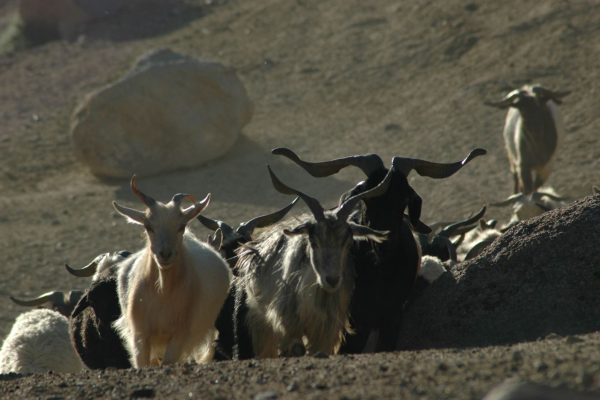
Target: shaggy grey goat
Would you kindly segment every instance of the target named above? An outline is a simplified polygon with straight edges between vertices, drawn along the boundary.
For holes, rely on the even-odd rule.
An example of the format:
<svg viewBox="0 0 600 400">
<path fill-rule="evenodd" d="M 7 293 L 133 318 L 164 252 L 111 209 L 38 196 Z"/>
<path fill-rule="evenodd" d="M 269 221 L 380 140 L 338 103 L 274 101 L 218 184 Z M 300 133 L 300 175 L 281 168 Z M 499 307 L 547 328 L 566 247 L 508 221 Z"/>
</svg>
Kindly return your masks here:
<svg viewBox="0 0 600 400">
<path fill-rule="evenodd" d="M 240 274 L 240 283 L 247 297 L 248 313 L 246 322 L 251 333 L 255 354 L 259 357 L 272 357 L 295 354 L 306 338 L 306 349 L 309 354 L 320 353 L 333 354 L 338 351 L 344 336 L 350 330 L 348 311 L 354 283 L 354 271 L 349 253 L 354 240 L 369 239 L 379 243 L 387 238 L 387 232 L 377 231 L 347 220 L 361 198 L 380 195 L 388 189 L 391 173 L 379 186 L 348 199 L 333 210 L 325 210 L 317 200 L 282 183 L 268 167 L 273 185 L 281 193 L 298 195 L 306 204 L 313 215 L 305 215 L 298 219 L 289 219 L 275 226 L 250 243 L 253 250 L 240 249 L 237 267 Z"/>
<path fill-rule="evenodd" d="M 563 134 L 563 129 L 557 106 L 562 103 L 562 98 L 568 95 L 570 91 L 556 92 L 547 89 L 537 84 L 523 86 L 508 93 L 500 102 L 485 102 L 486 105 L 508 110 L 505 123 L 503 134 L 511 171 L 514 179 L 514 193 L 530 194 L 545 183 L 551 171 L 551 163 L 557 147 Z"/>
</svg>

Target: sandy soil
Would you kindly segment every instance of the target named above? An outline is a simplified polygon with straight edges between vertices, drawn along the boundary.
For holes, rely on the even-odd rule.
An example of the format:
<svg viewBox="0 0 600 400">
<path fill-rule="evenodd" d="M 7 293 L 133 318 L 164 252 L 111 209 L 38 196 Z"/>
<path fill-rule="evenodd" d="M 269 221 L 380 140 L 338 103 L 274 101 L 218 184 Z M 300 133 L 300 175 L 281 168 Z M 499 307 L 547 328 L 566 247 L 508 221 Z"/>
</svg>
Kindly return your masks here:
<svg viewBox="0 0 600 400">
<path fill-rule="evenodd" d="M 67 275 L 62 264 L 83 265 L 99 253 L 141 246 L 140 232 L 112 212 L 111 200 L 135 204 L 126 181 L 101 180 L 91 175 L 73 156 L 68 129 L 70 113 L 82 95 L 118 77 L 142 53 L 164 46 L 194 56 L 217 60 L 236 68 L 255 104 L 255 116 L 230 154 L 205 167 L 141 180 L 139 186 L 161 200 L 177 192 L 214 195 L 206 214 L 234 223 L 280 206 L 290 200 L 271 189 L 265 166 L 272 163 L 283 178 L 332 205 L 340 193 L 364 177 L 351 169 L 326 180 L 311 179 L 299 169 L 270 155 L 270 148 L 284 145 L 313 160 L 373 151 L 388 160 L 395 154 L 438 161 L 456 161 L 478 146 L 488 149 L 488 155 L 476 160 L 453 177 L 440 182 L 411 175 L 410 182 L 423 198 L 423 221 L 450 220 L 466 216 L 488 202 L 497 201 L 511 194 L 512 184 L 501 136 L 504 113 L 482 105 L 484 100 L 496 100 L 509 89 L 533 80 L 554 89 L 573 90 L 561 109 L 566 129 L 549 182 L 558 192 L 576 199 L 591 193 L 592 184 L 600 185 L 599 107 L 600 3 L 591 0 L 503 1 L 347 1 L 174 1 L 153 2 L 143 8 L 129 7 L 116 16 L 91 24 L 75 42 L 56 41 L 0 57 L 0 250 L 5 259 L 0 282 L 0 336 L 4 337 L 21 308 L 11 303 L 7 295 L 34 295 L 48 290 L 82 288 L 88 284 Z M 187 366 L 139 371 L 94 371 L 72 376 L 1 377 L 0 394 L 8 398 L 177 397 L 249 398 L 256 395 L 298 398 L 481 398 L 491 387 L 510 377 L 587 391 L 600 391 L 599 334 L 591 332 L 574 337 L 554 337 L 503 347 L 433 350 L 323 359 L 310 358 Z M 4 26 L 15 1 L 0 2 L 0 26 Z M 487 217 L 506 220 L 508 210 L 492 209 Z M 193 230 L 202 235 L 207 234 L 198 224 Z"/>
</svg>

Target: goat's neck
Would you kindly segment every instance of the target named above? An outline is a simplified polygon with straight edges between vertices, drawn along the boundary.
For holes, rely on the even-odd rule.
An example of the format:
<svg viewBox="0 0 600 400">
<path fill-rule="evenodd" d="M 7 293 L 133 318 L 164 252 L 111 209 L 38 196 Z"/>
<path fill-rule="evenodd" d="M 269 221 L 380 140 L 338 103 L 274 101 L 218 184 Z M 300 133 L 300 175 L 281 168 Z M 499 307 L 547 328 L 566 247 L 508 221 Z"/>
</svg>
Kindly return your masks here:
<svg viewBox="0 0 600 400">
<path fill-rule="evenodd" d="M 158 292 L 165 293 L 176 291 L 179 284 L 184 281 L 183 275 L 184 271 L 181 252 L 168 269 L 162 268 L 155 260 L 151 253 L 149 253 L 149 265 L 151 272 L 151 277 L 155 283 L 155 287 Z"/>
</svg>

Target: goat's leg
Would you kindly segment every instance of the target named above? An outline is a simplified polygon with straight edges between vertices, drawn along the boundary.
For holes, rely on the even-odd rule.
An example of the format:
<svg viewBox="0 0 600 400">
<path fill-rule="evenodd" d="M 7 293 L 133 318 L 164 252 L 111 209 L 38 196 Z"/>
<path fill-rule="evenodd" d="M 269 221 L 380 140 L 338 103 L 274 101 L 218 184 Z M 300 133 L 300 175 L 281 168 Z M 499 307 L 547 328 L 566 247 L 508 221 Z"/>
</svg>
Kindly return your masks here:
<svg viewBox="0 0 600 400">
<path fill-rule="evenodd" d="M 138 333 L 133 332 L 133 344 L 132 348 L 133 352 L 133 358 L 132 363 L 134 368 L 140 368 L 145 367 L 150 365 L 150 344 L 149 339 L 145 337 Z"/>
<path fill-rule="evenodd" d="M 550 174 L 550 167 L 547 163 L 547 165 L 540 167 L 536 169 L 534 184 L 534 189 L 532 190 L 536 191 L 546 182 Z"/>
<path fill-rule="evenodd" d="M 521 165 L 519 168 L 518 172 L 520 184 L 520 191 L 525 194 L 529 194 L 534 191 L 532 174 L 532 170 L 529 166 Z"/>
<path fill-rule="evenodd" d="M 162 364 L 166 365 L 175 363 L 179 361 L 183 352 L 184 346 L 184 341 L 182 337 L 173 337 L 168 343 L 166 347 L 164 356 Z"/>
</svg>

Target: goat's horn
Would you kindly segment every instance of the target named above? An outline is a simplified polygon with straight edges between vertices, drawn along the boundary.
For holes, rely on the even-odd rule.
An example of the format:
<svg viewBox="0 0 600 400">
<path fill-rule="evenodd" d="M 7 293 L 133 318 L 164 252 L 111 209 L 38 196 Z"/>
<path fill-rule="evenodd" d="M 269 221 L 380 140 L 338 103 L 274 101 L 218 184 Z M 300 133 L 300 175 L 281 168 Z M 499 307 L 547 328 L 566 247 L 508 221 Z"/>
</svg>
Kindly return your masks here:
<svg viewBox="0 0 600 400">
<path fill-rule="evenodd" d="M 301 198 L 306 204 L 309 208 L 313 215 L 317 221 L 322 221 L 324 218 L 324 209 L 316 199 L 309 196 L 298 190 L 292 188 L 282 183 L 277 177 L 274 173 L 269 165 L 267 166 L 271 179 L 272 183 L 275 189 L 281 193 L 286 194 L 295 194 Z"/>
<path fill-rule="evenodd" d="M 300 199 L 297 196 L 292 202 L 285 207 L 279 210 L 272 213 L 256 217 L 246 222 L 240 224 L 236 231 L 242 236 L 246 238 L 250 237 L 255 229 L 265 227 L 273 224 L 277 222 L 282 219 L 297 202 Z"/>
<path fill-rule="evenodd" d="M 145 194 L 138 189 L 136 181 L 136 175 L 134 174 L 131 179 L 130 185 L 132 191 L 142 202 L 144 204 L 148 207 L 153 207 L 156 202 L 153 198 Z"/>
<path fill-rule="evenodd" d="M 485 100 L 484 105 L 498 108 L 505 109 L 509 107 L 514 104 L 514 101 L 519 98 L 522 94 L 522 93 L 519 89 L 509 92 L 502 100 L 495 102 L 486 101 Z"/>
<path fill-rule="evenodd" d="M 522 193 L 517 193 L 510 196 L 506 199 L 502 201 L 494 203 L 490 203 L 489 205 L 495 207 L 501 207 L 509 205 L 514 203 L 522 199 L 525 195 Z"/>
<path fill-rule="evenodd" d="M 338 208 L 337 213 L 338 218 L 342 219 L 346 219 L 354 208 L 357 203 L 361 200 L 380 196 L 387 192 L 389 188 L 393 175 L 394 174 L 393 169 L 389 169 L 386 175 L 382 181 L 376 186 L 368 190 L 353 196 L 344 201 Z"/>
<path fill-rule="evenodd" d="M 36 298 L 32 299 L 26 300 L 19 299 L 12 296 L 9 297 L 14 303 L 23 306 L 33 306 L 40 305 L 45 303 L 50 302 L 54 305 L 64 305 L 64 293 L 59 291 L 51 291 L 53 292 L 48 292 L 41 295 Z"/>
<path fill-rule="evenodd" d="M 539 191 L 532 193 L 532 198 L 536 201 L 540 201 L 542 196 L 546 196 L 553 200 L 557 201 L 561 201 L 568 200 L 568 198 L 566 197 L 560 196 L 552 193 L 540 191 Z"/>
<path fill-rule="evenodd" d="M 532 89 L 535 94 L 540 96 L 547 100 L 552 100 L 558 104 L 562 104 L 562 98 L 565 97 L 571 93 L 571 91 L 553 91 L 548 89 L 541 86 L 534 86 Z"/>
<path fill-rule="evenodd" d="M 236 236 L 234 230 L 231 226 L 220 220 L 216 220 L 199 214 L 196 218 L 206 227 L 211 230 L 214 231 L 220 230 L 223 236 L 227 238 L 232 238 L 230 237 Z"/>
<path fill-rule="evenodd" d="M 471 217 L 461 221 L 456 222 L 452 224 L 448 225 L 441 229 L 439 233 L 440 236 L 444 236 L 448 237 L 462 233 L 464 232 L 459 228 L 468 228 L 467 231 L 472 229 L 472 225 L 477 223 L 484 215 L 486 211 L 486 207 L 484 205 L 478 213 Z"/>
<path fill-rule="evenodd" d="M 420 175 L 438 179 L 446 178 L 452 175 L 461 169 L 465 165 L 473 159 L 487 153 L 483 148 L 476 148 L 469 153 L 462 161 L 451 163 L 438 163 L 417 159 L 398 157 L 394 157 L 392 161 L 393 167 L 398 169 L 403 172 L 405 176 L 413 169 Z"/>
<path fill-rule="evenodd" d="M 368 176 L 373 172 L 379 169 L 385 169 L 384 163 L 379 156 L 375 154 L 357 155 L 321 162 L 309 162 L 302 160 L 289 148 L 280 147 L 272 150 L 272 154 L 279 155 L 286 157 L 304 169 L 310 174 L 315 177 L 323 177 L 332 175 L 344 168 L 348 166 L 354 166 L 359 168 Z"/>
<path fill-rule="evenodd" d="M 105 253 L 98 256 L 87 265 L 80 269 L 75 269 L 66 264 L 65 265 L 66 270 L 71 274 L 78 277 L 90 277 L 96 273 L 97 268 L 100 258 L 104 257 L 108 255 L 108 253 Z"/>
<path fill-rule="evenodd" d="M 195 203 L 196 201 L 195 197 L 191 194 L 177 193 L 172 197 L 171 202 L 172 202 L 177 206 L 179 206 L 183 200 L 188 199 L 192 202 Z"/>
<path fill-rule="evenodd" d="M 592 189 L 592 193 L 595 195 L 600 194 L 600 187 L 596 186 L 593 186 Z"/>
</svg>

